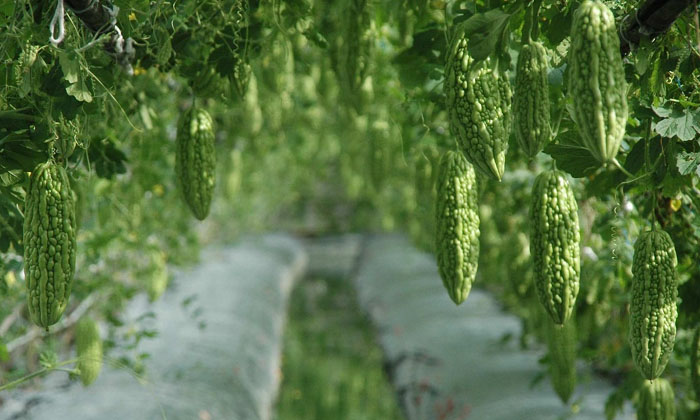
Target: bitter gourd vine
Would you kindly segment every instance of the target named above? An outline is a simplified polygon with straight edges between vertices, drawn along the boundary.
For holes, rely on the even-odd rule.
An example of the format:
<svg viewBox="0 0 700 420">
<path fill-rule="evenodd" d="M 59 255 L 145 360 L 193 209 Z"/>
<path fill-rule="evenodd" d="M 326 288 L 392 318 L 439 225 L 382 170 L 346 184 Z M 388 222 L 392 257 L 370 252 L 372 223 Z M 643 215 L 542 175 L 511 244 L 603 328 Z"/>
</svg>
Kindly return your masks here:
<svg viewBox="0 0 700 420">
<path fill-rule="evenodd" d="M 637 367 L 646 379 L 655 379 L 662 373 L 673 351 L 676 329 L 677 309 L 676 305 L 677 289 L 676 271 L 677 259 L 674 245 L 669 235 L 663 230 L 655 229 L 641 233 L 635 243 L 632 267 L 633 279 L 631 290 L 630 317 L 630 342 L 633 359 Z"/>
<path fill-rule="evenodd" d="M 618 35 L 613 14 L 604 3 L 598 0 L 586 0 L 579 7 L 574 15 L 571 32 L 571 44 L 568 56 L 568 94 L 572 101 L 573 117 L 586 147 L 596 159 L 603 163 L 613 160 L 618 152 L 625 130 L 628 114 L 627 91 Z"/>
<path fill-rule="evenodd" d="M 549 170 L 539 174 L 534 183 L 531 201 L 530 216 L 531 227 L 530 250 L 533 260 L 536 291 L 540 301 L 555 324 L 563 324 L 571 316 L 579 289 L 580 267 L 580 237 L 577 201 L 563 171 Z"/>
<path fill-rule="evenodd" d="M 235 62 L 233 68 L 232 80 L 235 88 L 240 97 L 244 97 L 247 91 L 251 74 L 251 68 L 248 62 L 248 16 L 249 12 L 248 7 L 248 0 L 234 0 L 233 6 L 235 18 L 233 28 L 232 38 Z"/>
<path fill-rule="evenodd" d="M 538 42 L 529 42 L 522 46 L 517 62 L 513 100 L 514 130 L 516 137 L 523 152 L 529 157 L 533 157 L 539 153 L 550 139 L 551 134 L 550 119 L 550 108 L 547 69 L 547 53 L 543 45 Z"/>
<path fill-rule="evenodd" d="M 674 393 L 669 382 L 663 378 L 658 378 L 651 381 L 646 379 L 639 394 L 637 412 L 637 420 L 676 420 L 675 408 Z"/>
<path fill-rule="evenodd" d="M 691 345 L 690 366 L 691 384 L 695 393 L 696 401 L 700 402 L 700 326 L 696 326 Z"/>
<path fill-rule="evenodd" d="M 444 87 L 447 100 L 447 108 L 451 132 L 456 136 L 461 149 L 468 161 L 481 173 L 493 179 L 500 181 L 503 176 L 511 126 L 511 92 L 510 85 L 506 77 L 493 67 L 490 58 L 476 64 L 467 49 L 467 39 L 463 25 L 459 25 L 449 47 L 446 64 Z"/>
<path fill-rule="evenodd" d="M 185 201 L 197 219 L 202 220 L 208 215 L 215 185 L 215 156 L 213 123 L 210 116 L 206 110 L 193 106 L 182 115 L 177 129 L 176 168 L 178 183 Z"/>
<path fill-rule="evenodd" d="M 98 376 L 102 367 L 103 347 L 97 323 L 90 318 L 82 318 L 76 326 L 76 346 L 78 359 L 77 366 L 80 378 L 84 386 L 90 385 Z"/>
<path fill-rule="evenodd" d="M 31 174 L 25 200 L 23 234 L 24 252 L 24 267 L 29 313 L 33 322 L 42 327 L 48 328 L 59 320 L 68 304 L 75 270 L 76 231 L 75 207 L 73 194 L 66 171 L 63 167 L 50 161 L 38 165 Z"/>
<path fill-rule="evenodd" d="M 545 320 L 548 326 L 547 333 L 547 339 L 549 359 L 549 369 L 552 386 L 562 402 L 567 403 L 571 396 L 576 386 L 576 369 L 575 365 L 576 357 L 576 326 L 574 322 L 570 320 L 562 325 L 558 325 L 553 323 L 548 320 Z"/>
<path fill-rule="evenodd" d="M 479 229 L 478 198 L 475 171 L 460 152 L 448 151 L 443 156 L 438 167 L 436 206 L 436 255 L 440 276 L 452 300 L 458 305 L 468 297 L 477 270 L 479 253 Z"/>
</svg>

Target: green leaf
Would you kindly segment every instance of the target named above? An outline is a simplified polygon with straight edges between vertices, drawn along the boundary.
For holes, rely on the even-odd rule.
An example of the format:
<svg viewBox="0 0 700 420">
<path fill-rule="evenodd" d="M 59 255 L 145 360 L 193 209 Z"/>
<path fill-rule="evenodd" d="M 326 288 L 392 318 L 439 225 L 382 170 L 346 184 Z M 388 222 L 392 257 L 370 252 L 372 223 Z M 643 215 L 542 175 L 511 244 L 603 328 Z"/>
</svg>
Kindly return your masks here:
<svg viewBox="0 0 700 420">
<path fill-rule="evenodd" d="M 568 173 L 575 178 L 581 178 L 595 171 L 601 165 L 586 148 L 578 142 L 578 139 L 575 133 L 570 131 L 562 133 L 558 136 L 558 143 L 549 145 L 544 149 L 544 153 L 549 154 L 556 162 L 558 168 Z"/>
<path fill-rule="evenodd" d="M 92 102 L 92 96 L 83 79 L 81 79 L 79 83 L 75 83 L 66 88 L 66 92 L 71 96 L 72 96 L 79 101 L 86 102 Z"/>
<path fill-rule="evenodd" d="M 700 153 L 680 152 L 677 156 L 677 162 L 676 162 L 678 170 L 681 175 L 687 175 L 693 172 L 693 171 L 697 171 L 700 177 L 700 169 L 698 166 L 700 163 Z"/>
<path fill-rule="evenodd" d="M 66 89 L 67 94 L 82 102 L 92 102 L 92 96 L 83 76 L 80 70 L 80 57 L 74 52 L 61 51 L 59 55 L 59 61 L 63 74 L 63 78 L 70 84 Z"/>
<path fill-rule="evenodd" d="M 501 40 L 503 39 L 511 15 L 504 12 L 498 9 L 494 9 L 484 13 L 480 13 L 473 16 L 463 23 L 465 34 L 469 40 L 467 47 L 470 55 L 477 61 L 483 60 L 493 53 Z"/>
<path fill-rule="evenodd" d="M 676 136 L 682 141 L 694 140 L 696 133 L 696 125 L 693 114 L 689 109 L 678 110 L 674 109 L 668 117 L 655 124 L 654 131 L 664 137 L 671 138 Z M 657 109 L 653 110 L 658 114 Z"/>
<path fill-rule="evenodd" d="M 59 54 L 59 62 L 65 79 L 68 83 L 72 84 L 78 82 L 80 71 L 80 65 L 76 54 L 72 54 L 66 50 L 62 50 Z"/>
</svg>

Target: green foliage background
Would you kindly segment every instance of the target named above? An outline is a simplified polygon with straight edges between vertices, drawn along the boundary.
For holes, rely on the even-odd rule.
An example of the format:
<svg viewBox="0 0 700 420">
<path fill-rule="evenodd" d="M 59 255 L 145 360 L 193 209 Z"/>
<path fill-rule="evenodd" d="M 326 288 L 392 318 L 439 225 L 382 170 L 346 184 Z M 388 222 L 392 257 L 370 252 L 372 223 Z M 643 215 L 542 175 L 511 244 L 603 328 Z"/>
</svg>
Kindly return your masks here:
<svg viewBox="0 0 700 420">
<path fill-rule="evenodd" d="M 494 55 L 513 78 L 528 1 L 356 0 L 235 0 L 174 1 L 114 0 L 122 33 L 135 41 L 133 76 L 114 61 L 72 12 L 66 14 L 66 40 L 56 48 L 47 42 L 55 1 L 14 1 L 0 5 L 0 202 L 1 299 L 0 318 L 22 313 L 2 337 L 5 344 L 32 328 L 21 306 L 24 299 L 21 232 L 24 192 L 33 166 L 55 155 L 66 160 L 81 215 L 73 306 L 93 294 L 96 302 L 91 312 L 111 324 L 108 347 L 128 349 L 153 332 L 124 328 L 118 313 L 131 298 L 147 290 L 160 259 L 176 265 L 195 262 L 200 244 L 229 238 L 248 230 L 284 229 L 305 233 L 406 230 L 419 248 L 432 252 L 434 181 L 439 155 L 456 146 L 447 124 L 442 83 L 447 38 L 455 23 L 467 21 L 471 54 L 478 59 Z M 582 146 L 567 110 L 564 79 L 570 21 L 579 1 L 545 1 L 538 16 L 540 39 L 549 51 L 552 118 L 558 128 L 556 140 L 533 160 L 525 159 L 512 135 L 503 182 L 480 181 L 481 253 L 477 285 L 495 291 L 505 306 L 523 319 L 522 347 L 544 340 L 543 320 L 533 290 L 528 238 L 529 195 L 535 175 L 553 161 L 571 176 L 579 203 L 583 246 L 581 290 L 577 305 L 578 357 L 619 386 L 607 402 L 608 417 L 612 419 L 624 400 L 635 398 L 642 378 L 633 367 L 627 337 L 632 243 L 652 219 L 672 235 L 679 258 L 679 330 L 674 355 L 665 373 L 675 389 L 681 418 L 694 418 L 700 409 L 689 383 L 689 345 L 693 327 L 700 321 L 700 269 L 697 263 L 700 233 L 698 181 L 700 174 L 700 53 L 691 9 L 682 15 L 667 34 L 653 42 L 645 39 L 625 60 L 631 117 L 618 159 L 629 175 L 615 167 L 601 168 Z M 178 115 L 194 103 L 207 108 L 215 119 L 218 168 L 217 186 L 210 219 L 199 224 L 189 215 L 176 190 L 174 171 L 174 131 Z M 32 342 L 30 350 L 10 355 L 0 350 L 9 380 L 36 368 L 41 350 L 59 351 L 67 344 L 48 338 Z M 639 2 L 607 0 L 619 23 Z M 134 353 L 123 361 L 139 371 L 143 356 Z M 251 65 L 247 89 L 240 88 L 247 65 Z"/>
</svg>

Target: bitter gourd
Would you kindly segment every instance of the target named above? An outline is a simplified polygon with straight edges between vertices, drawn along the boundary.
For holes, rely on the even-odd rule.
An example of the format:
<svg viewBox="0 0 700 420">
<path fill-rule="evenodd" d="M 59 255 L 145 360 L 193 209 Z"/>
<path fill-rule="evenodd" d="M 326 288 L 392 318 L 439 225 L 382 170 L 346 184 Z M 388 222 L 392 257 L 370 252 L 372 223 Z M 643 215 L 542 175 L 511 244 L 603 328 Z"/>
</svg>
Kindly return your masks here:
<svg viewBox="0 0 700 420">
<path fill-rule="evenodd" d="M 617 154 L 624 134 L 628 113 L 625 76 L 620 52 L 619 37 L 613 14 L 604 3 L 598 0 L 585 0 L 575 12 L 571 32 L 571 44 L 568 55 L 568 94 L 572 101 L 573 117 L 586 147 L 594 157 L 603 163 L 611 161 Z"/>
<path fill-rule="evenodd" d="M 563 324 L 571 316 L 579 289 L 580 267 L 580 237 L 577 201 L 564 173 L 557 170 L 549 170 L 539 174 L 534 183 L 531 201 L 530 217 L 531 227 L 530 252 L 533 258 L 536 291 L 540 301 L 555 324 Z"/>
<path fill-rule="evenodd" d="M 187 204 L 197 219 L 202 220 L 208 215 L 215 185 L 215 157 L 213 123 L 211 118 L 207 111 L 193 106 L 183 114 L 179 123 L 177 134 L 176 163 L 176 169 L 179 187 Z"/>
<path fill-rule="evenodd" d="M 676 271 L 677 259 L 674 245 L 668 233 L 662 230 L 653 229 L 641 233 L 635 243 L 632 269 L 633 279 L 631 290 L 630 319 L 630 342 L 634 363 L 646 379 L 656 379 L 663 371 L 673 350 L 676 330 L 677 309 L 676 305 L 677 289 Z"/>
<path fill-rule="evenodd" d="M 461 153 L 449 151 L 443 155 L 439 165 L 437 179 L 436 216 L 436 254 L 439 272 L 450 297 L 457 305 L 467 298 L 477 271 L 479 251 L 479 235 L 480 237 L 476 176 L 474 170 Z"/>
<path fill-rule="evenodd" d="M 491 60 L 487 59 L 479 63 L 475 63 L 468 53 L 464 25 L 459 25 L 449 48 L 446 64 L 444 87 L 447 100 L 447 108 L 451 131 L 456 136 L 461 149 L 468 161 L 481 173 L 493 179 L 500 181 L 503 176 L 511 126 L 510 108 L 511 104 L 511 93 L 509 80 L 497 70 L 491 67 Z"/>
<path fill-rule="evenodd" d="M 553 388 L 562 401 L 567 404 L 576 386 L 576 369 L 575 365 L 576 357 L 576 330 L 575 325 L 571 320 L 562 325 L 555 324 L 545 319 L 548 326 L 547 339 L 549 353 L 549 367 L 550 377 Z"/>
<path fill-rule="evenodd" d="M 513 101 L 514 129 L 516 137 L 523 152 L 529 157 L 533 157 L 539 153 L 550 139 L 551 134 L 550 119 L 550 108 L 547 72 L 547 53 L 543 45 L 538 42 L 529 42 L 522 46 L 517 63 Z"/>
<path fill-rule="evenodd" d="M 76 326 L 76 346 L 78 359 L 77 366 L 80 378 L 84 386 L 90 385 L 99 375 L 102 365 L 103 349 L 98 327 L 96 322 L 90 318 L 82 318 Z"/>
<path fill-rule="evenodd" d="M 24 255 L 24 269 L 29 313 L 31 318 L 37 325 L 47 328 L 59 320 L 68 304 L 75 270 L 76 226 L 74 198 L 66 171 L 63 167 L 50 161 L 38 165 L 31 174 L 27 193 L 25 199 L 23 233 Z"/>
<path fill-rule="evenodd" d="M 161 296 L 167 287 L 169 277 L 166 262 L 165 253 L 157 249 L 150 251 L 149 256 L 150 268 L 146 274 L 148 300 L 154 302 Z"/>
<path fill-rule="evenodd" d="M 663 378 L 658 378 L 651 381 L 646 379 L 639 394 L 637 413 L 637 420 L 676 420 L 675 408 L 674 393 L 669 382 Z"/>
</svg>

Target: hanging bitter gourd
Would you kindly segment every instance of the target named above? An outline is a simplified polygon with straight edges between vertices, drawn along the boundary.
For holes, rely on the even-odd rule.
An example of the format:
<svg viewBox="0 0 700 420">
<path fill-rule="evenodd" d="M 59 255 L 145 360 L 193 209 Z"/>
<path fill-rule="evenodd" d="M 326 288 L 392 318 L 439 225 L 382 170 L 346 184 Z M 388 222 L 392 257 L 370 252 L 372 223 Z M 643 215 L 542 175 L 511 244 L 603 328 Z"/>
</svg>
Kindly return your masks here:
<svg viewBox="0 0 700 420">
<path fill-rule="evenodd" d="M 562 402 L 567 403 L 571 396 L 576 386 L 576 369 L 575 365 L 576 357 L 576 328 L 575 323 L 571 320 L 562 325 L 555 324 L 546 319 L 545 320 L 548 326 L 547 335 L 547 339 L 549 359 L 549 369 L 552 386 Z"/>
<path fill-rule="evenodd" d="M 98 376 L 102 366 L 103 348 L 98 326 L 96 322 L 90 318 L 82 318 L 76 326 L 76 345 L 78 361 L 77 366 L 80 378 L 84 386 L 90 385 Z"/>
<path fill-rule="evenodd" d="M 463 25 L 459 25 L 450 45 L 446 62 L 444 88 L 447 100 L 447 108 L 451 131 L 456 136 L 461 149 L 468 161 L 481 173 L 493 179 L 500 181 L 503 176 L 511 126 L 511 92 L 508 78 L 493 67 L 490 58 L 476 64 L 469 55 L 467 48 L 467 39 Z"/>
<path fill-rule="evenodd" d="M 458 305 L 467 298 L 477 271 L 479 252 L 479 235 L 480 237 L 476 176 L 472 167 L 460 152 L 448 151 L 443 156 L 439 165 L 437 179 L 436 216 L 436 255 L 440 275 L 451 299 Z"/>
<path fill-rule="evenodd" d="M 145 273 L 147 285 L 146 289 L 148 295 L 149 301 L 154 302 L 163 294 L 167 287 L 169 278 L 165 255 L 166 254 L 159 249 L 153 249 L 148 253 L 149 259 L 149 270 Z"/>
<path fill-rule="evenodd" d="M 197 219 L 202 220 L 208 215 L 215 185 L 215 157 L 213 123 L 211 118 L 207 111 L 193 106 L 182 115 L 177 129 L 176 166 L 178 184 L 185 201 Z"/>
<path fill-rule="evenodd" d="M 676 305 L 677 289 L 676 271 L 677 259 L 674 245 L 669 235 L 663 230 L 654 229 L 650 231 L 642 232 L 635 243 L 632 267 L 633 279 L 631 290 L 630 317 L 630 342 L 633 359 L 637 367 L 646 379 L 655 379 L 662 373 L 673 351 L 676 329 L 677 309 Z"/>
<path fill-rule="evenodd" d="M 669 382 L 663 378 L 658 378 L 651 381 L 646 379 L 639 394 L 637 412 L 637 420 L 676 420 L 674 394 L 673 390 Z"/>
<path fill-rule="evenodd" d="M 555 324 L 563 324 L 571 316 L 579 289 L 580 267 L 580 237 L 577 201 L 564 173 L 557 170 L 549 170 L 539 174 L 534 183 L 531 201 L 530 216 L 531 229 L 530 252 L 533 258 L 536 291 L 540 301 Z"/>
<path fill-rule="evenodd" d="M 38 165 L 31 174 L 27 193 L 25 199 L 23 234 L 24 254 L 24 268 L 29 314 L 35 324 L 47 328 L 59 320 L 68 304 L 75 270 L 76 226 L 74 198 L 66 171 L 63 167 L 50 161 Z"/>
<path fill-rule="evenodd" d="M 539 153 L 550 139 L 551 134 L 550 119 L 550 108 L 547 71 L 547 53 L 543 45 L 538 42 L 531 41 L 522 46 L 517 62 L 513 101 L 514 131 L 522 151 L 529 157 L 533 157 Z"/>
<path fill-rule="evenodd" d="M 619 38 L 614 16 L 604 3 L 598 0 L 586 0 L 579 7 L 574 15 L 571 32 L 571 45 L 569 50 L 567 70 L 568 86 L 568 94 L 572 101 L 573 117 L 586 147 L 594 157 L 605 164 L 615 158 L 624 135 L 628 114 L 627 89 L 620 51 Z"/>
</svg>

